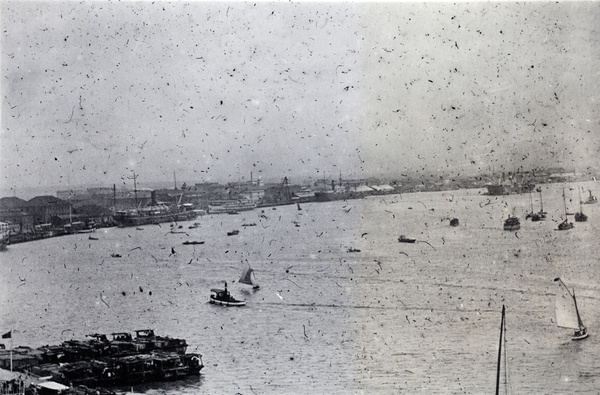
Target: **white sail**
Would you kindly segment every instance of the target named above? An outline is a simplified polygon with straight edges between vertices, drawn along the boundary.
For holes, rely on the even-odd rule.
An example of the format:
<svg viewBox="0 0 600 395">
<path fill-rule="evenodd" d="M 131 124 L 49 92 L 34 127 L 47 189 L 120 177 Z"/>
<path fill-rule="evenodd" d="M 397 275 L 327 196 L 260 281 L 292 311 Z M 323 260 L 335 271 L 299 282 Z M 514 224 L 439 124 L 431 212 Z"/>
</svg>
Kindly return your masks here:
<svg viewBox="0 0 600 395">
<path fill-rule="evenodd" d="M 574 299 L 565 287 L 561 286 L 556 296 L 556 313 L 557 325 L 560 327 L 575 329 L 579 329 L 579 325 L 577 309 L 575 303 Z"/>
<path fill-rule="evenodd" d="M 256 288 L 259 286 L 255 278 L 253 269 L 250 267 L 246 268 L 245 268 L 239 280 L 239 282 L 244 284 L 251 285 Z"/>
</svg>

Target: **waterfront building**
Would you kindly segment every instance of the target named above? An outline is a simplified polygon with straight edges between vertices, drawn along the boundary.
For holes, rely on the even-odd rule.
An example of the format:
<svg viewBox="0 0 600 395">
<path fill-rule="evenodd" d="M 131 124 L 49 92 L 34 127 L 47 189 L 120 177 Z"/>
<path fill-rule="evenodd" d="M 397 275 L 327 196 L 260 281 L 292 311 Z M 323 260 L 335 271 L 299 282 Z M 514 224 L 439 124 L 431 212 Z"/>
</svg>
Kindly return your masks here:
<svg viewBox="0 0 600 395">
<path fill-rule="evenodd" d="M 27 212 L 34 217 L 34 222 L 40 224 L 45 224 L 51 222 L 52 217 L 60 215 L 69 215 L 72 211 L 72 207 L 70 203 L 56 197 L 48 195 L 43 196 L 37 196 L 27 202 Z"/>
</svg>

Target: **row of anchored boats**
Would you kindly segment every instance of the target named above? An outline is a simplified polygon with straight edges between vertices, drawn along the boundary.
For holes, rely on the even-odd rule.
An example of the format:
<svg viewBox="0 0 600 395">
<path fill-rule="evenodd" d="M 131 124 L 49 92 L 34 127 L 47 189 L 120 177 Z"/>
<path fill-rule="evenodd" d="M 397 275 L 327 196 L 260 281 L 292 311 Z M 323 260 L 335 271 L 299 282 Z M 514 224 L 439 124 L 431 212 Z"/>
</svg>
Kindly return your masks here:
<svg viewBox="0 0 600 395">
<path fill-rule="evenodd" d="M 135 337 L 126 332 L 112 333 L 110 339 L 105 334 L 91 334 L 84 340 L 68 340 L 59 345 L 45 346 L 34 349 L 27 347 L 20 347 L 10 350 L 10 357 L 5 352 L 0 354 L 0 364 L 6 369 L 10 358 L 10 367 L 17 371 L 24 372 L 39 378 L 38 383 L 41 387 L 56 386 L 65 386 L 71 388 L 83 387 L 88 388 L 108 388 L 116 386 L 133 385 L 155 381 L 174 380 L 193 375 L 198 375 L 203 367 L 202 356 L 196 353 L 186 353 L 187 345 L 186 340 L 154 335 L 154 330 L 146 329 L 135 331 Z"/>
<path fill-rule="evenodd" d="M 573 223 L 569 221 L 568 215 L 574 215 L 575 222 L 587 222 L 588 217 L 583 211 L 582 204 L 590 204 L 597 203 L 597 199 L 592 195 L 590 190 L 590 195 L 587 201 L 583 202 L 580 195 L 580 211 L 574 214 L 568 212 L 566 206 L 565 192 L 563 188 L 564 215 L 565 219 L 558 225 L 557 230 L 566 230 L 573 229 L 574 227 Z M 533 207 L 533 200 L 531 197 L 531 212 L 526 215 L 525 219 L 531 219 L 532 222 L 543 221 L 547 219 L 547 212 L 544 211 L 542 201 L 541 190 L 538 190 L 540 194 L 540 205 L 541 207 L 539 212 L 534 212 Z M 519 230 L 521 225 L 518 217 L 513 216 L 509 216 L 504 223 L 504 230 L 511 231 Z"/>
</svg>

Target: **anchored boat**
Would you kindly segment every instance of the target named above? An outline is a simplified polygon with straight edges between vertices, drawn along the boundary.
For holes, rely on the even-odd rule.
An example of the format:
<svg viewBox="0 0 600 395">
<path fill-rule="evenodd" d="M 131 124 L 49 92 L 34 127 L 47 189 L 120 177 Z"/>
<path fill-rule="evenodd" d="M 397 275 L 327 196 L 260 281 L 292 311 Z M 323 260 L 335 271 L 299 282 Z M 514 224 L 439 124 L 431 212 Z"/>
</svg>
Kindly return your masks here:
<svg viewBox="0 0 600 395">
<path fill-rule="evenodd" d="M 409 238 L 404 235 L 400 235 L 398 238 L 398 241 L 402 243 L 415 243 L 416 241 L 417 240 L 413 238 Z"/>
<path fill-rule="evenodd" d="M 576 213 L 574 217 L 576 222 L 586 222 L 588 218 L 588 216 L 583 213 L 582 208 L 582 204 L 583 204 L 581 196 L 581 191 L 579 190 L 580 210 L 578 213 Z"/>
<path fill-rule="evenodd" d="M 568 219 L 568 215 L 566 207 L 566 201 L 564 187 L 563 190 L 563 197 L 564 207 L 565 217 L 564 221 L 559 224 L 557 230 L 569 230 L 574 228 L 574 227 L 573 223 L 569 222 Z"/>
<path fill-rule="evenodd" d="M 511 231 L 515 231 L 520 229 L 520 222 L 518 218 L 517 217 L 513 217 L 509 215 L 509 217 L 505 220 L 504 225 L 504 230 Z"/>
</svg>

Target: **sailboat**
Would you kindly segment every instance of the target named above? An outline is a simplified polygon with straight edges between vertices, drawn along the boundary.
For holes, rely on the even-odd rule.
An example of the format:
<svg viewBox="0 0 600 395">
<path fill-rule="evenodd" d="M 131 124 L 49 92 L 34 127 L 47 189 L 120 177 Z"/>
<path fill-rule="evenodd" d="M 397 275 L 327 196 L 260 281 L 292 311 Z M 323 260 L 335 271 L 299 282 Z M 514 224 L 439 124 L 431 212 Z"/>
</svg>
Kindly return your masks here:
<svg viewBox="0 0 600 395">
<path fill-rule="evenodd" d="M 506 341 L 505 337 L 506 333 L 505 320 L 505 307 L 503 304 L 502 309 L 502 315 L 500 329 L 500 336 L 498 354 L 497 370 L 496 385 L 496 390 L 495 394 L 499 395 L 500 391 L 500 381 L 502 361 L 502 357 L 504 354 L 504 382 L 506 386 L 508 383 L 508 373 L 506 364 L 507 362 L 506 351 L 506 347 L 503 345 Z"/>
<path fill-rule="evenodd" d="M 589 191 L 589 196 L 585 203 L 586 204 L 592 204 L 597 203 L 597 199 L 596 197 L 592 195 L 592 191 L 591 190 L 587 190 Z"/>
<path fill-rule="evenodd" d="M 541 211 L 537 213 L 536 214 L 533 210 L 533 203 L 532 192 L 530 192 L 531 211 L 528 215 L 527 213 L 526 219 L 527 219 L 531 218 L 531 222 L 535 222 L 547 219 L 546 218 L 545 212 L 543 212 L 543 205 Z M 540 193 L 541 195 L 541 191 L 540 189 Z"/>
<path fill-rule="evenodd" d="M 257 289 L 261 287 L 260 286 L 256 280 L 254 273 L 254 270 L 248 265 L 243 271 L 240 278 L 238 282 L 243 284 L 252 285 L 253 289 Z"/>
<path fill-rule="evenodd" d="M 537 213 L 539 217 L 539 220 L 545 220 L 546 218 L 546 214 L 548 214 L 544 211 L 543 206 L 542 192 L 541 188 L 538 188 L 538 192 L 540 193 L 540 211 Z"/>
<path fill-rule="evenodd" d="M 572 340 L 581 340 L 588 337 L 587 329 L 583 323 L 578 309 L 574 289 L 572 294 L 560 278 L 557 278 L 553 280 L 561 283 L 560 291 L 556 296 L 556 311 L 557 325 L 560 327 L 575 329 Z"/>
<path fill-rule="evenodd" d="M 533 208 L 533 202 L 532 193 L 530 190 L 530 198 L 531 212 L 527 214 L 525 218 L 527 219 L 531 218 L 532 222 L 537 221 L 539 221 L 539 216 L 538 218 L 537 213 L 534 213 Z"/>
<path fill-rule="evenodd" d="M 574 217 L 576 222 L 586 222 L 588 218 L 588 216 L 583 213 L 582 210 L 582 203 L 581 192 L 579 189 L 578 193 L 579 191 L 580 210 L 578 213 L 576 213 Z"/>
<path fill-rule="evenodd" d="M 558 225 L 558 229 L 556 230 L 566 230 L 573 229 L 574 227 L 573 223 L 569 222 L 568 219 L 568 214 L 566 208 L 566 201 L 564 187 L 563 189 L 563 197 L 565 216 L 565 220 L 561 223 Z"/>
</svg>

